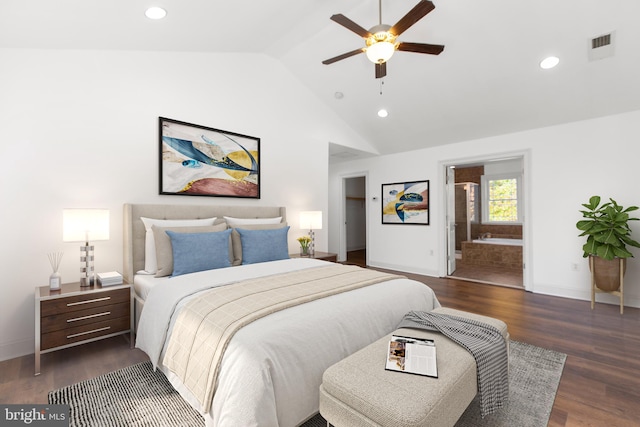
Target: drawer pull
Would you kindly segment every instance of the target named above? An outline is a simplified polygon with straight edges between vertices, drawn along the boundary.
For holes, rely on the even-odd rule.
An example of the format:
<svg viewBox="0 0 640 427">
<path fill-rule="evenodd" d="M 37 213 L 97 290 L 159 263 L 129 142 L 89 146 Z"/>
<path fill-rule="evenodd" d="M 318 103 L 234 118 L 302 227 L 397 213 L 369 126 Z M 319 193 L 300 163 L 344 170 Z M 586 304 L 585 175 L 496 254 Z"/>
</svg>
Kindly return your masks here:
<svg viewBox="0 0 640 427">
<path fill-rule="evenodd" d="M 68 335 L 67 334 L 67 339 L 75 338 L 76 337 L 89 334 L 103 331 L 107 330 L 111 328 L 112 327 L 108 326 L 106 327 L 100 328 L 89 331 L 79 333 Z"/>
<path fill-rule="evenodd" d="M 94 318 L 103 316 L 107 316 L 111 314 L 111 312 L 109 311 L 107 312 L 106 312 L 90 315 L 80 317 L 76 318 L 69 319 L 68 318 L 67 323 L 69 323 L 82 320 Z"/>
<path fill-rule="evenodd" d="M 67 307 L 69 307 L 79 305 L 92 303 L 97 302 L 110 300 L 112 298 L 109 296 L 107 297 L 100 298 L 89 300 L 87 300 L 70 303 L 67 303 Z"/>
</svg>

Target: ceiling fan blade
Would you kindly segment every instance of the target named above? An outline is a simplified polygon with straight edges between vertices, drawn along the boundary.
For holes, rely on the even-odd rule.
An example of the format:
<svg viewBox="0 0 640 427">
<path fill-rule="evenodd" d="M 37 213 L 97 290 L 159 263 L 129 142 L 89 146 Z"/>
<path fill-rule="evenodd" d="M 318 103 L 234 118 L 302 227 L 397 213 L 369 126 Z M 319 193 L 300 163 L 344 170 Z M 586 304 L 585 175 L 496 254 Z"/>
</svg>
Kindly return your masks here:
<svg viewBox="0 0 640 427">
<path fill-rule="evenodd" d="M 376 63 L 375 66 L 375 77 L 376 79 L 385 77 L 386 75 L 386 62 L 380 64 Z"/>
<path fill-rule="evenodd" d="M 436 55 L 440 54 L 444 49 L 445 46 L 441 45 L 428 44 L 420 43 L 400 42 L 398 46 L 397 50 L 401 51 L 421 53 Z"/>
<path fill-rule="evenodd" d="M 370 37 L 371 33 L 367 30 L 362 27 L 345 16 L 341 14 L 332 15 L 330 19 L 348 29 L 359 35 L 364 38 Z"/>
<path fill-rule="evenodd" d="M 425 0 L 421 0 L 419 3 L 394 25 L 389 31 L 390 32 L 397 36 L 401 34 L 434 9 L 435 5 L 431 1 Z"/>
<path fill-rule="evenodd" d="M 360 48 L 355 50 L 354 50 L 337 56 L 326 60 L 322 61 L 323 64 L 328 65 L 341 60 L 361 53 L 365 51 L 365 48 Z"/>
</svg>

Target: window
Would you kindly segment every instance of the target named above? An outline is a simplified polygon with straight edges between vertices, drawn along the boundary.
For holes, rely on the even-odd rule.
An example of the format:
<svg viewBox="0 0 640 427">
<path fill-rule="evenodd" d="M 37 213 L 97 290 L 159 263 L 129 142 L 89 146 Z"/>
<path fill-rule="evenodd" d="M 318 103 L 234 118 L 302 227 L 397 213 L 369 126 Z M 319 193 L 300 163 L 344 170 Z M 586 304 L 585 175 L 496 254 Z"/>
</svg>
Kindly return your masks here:
<svg viewBox="0 0 640 427">
<path fill-rule="evenodd" d="M 482 203 L 483 223 L 522 223 L 521 183 L 521 175 L 493 175 L 493 176 L 482 176 Z"/>
</svg>

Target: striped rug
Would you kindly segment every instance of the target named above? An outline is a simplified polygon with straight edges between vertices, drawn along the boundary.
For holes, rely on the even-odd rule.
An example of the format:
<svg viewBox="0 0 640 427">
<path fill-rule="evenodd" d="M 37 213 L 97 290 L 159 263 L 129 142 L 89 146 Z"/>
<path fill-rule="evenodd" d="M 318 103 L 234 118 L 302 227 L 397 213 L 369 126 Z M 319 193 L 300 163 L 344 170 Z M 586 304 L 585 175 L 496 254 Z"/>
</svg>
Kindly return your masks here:
<svg viewBox="0 0 640 427">
<path fill-rule="evenodd" d="M 155 426 L 159 427 L 178 426 L 201 427 L 205 425 L 202 417 L 185 402 L 173 388 L 160 371 L 154 372 L 148 361 L 50 392 L 49 404 L 69 404 L 71 408 L 70 427 Z M 547 425 L 566 359 L 566 354 L 511 340 L 510 344 L 509 393 L 509 404 L 502 410 L 482 418 L 477 396 L 455 427 L 543 427 Z M 326 423 L 319 414 L 304 423 L 301 427 L 325 427 Z"/>
<path fill-rule="evenodd" d="M 204 421 L 200 414 L 187 404 L 174 389 L 161 371 L 153 371 L 151 362 L 147 361 L 50 392 L 48 398 L 50 404 L 69 404 L 71 408 L 69 427 L 91 426 L 102 427 L 127 426 L 178 426 L 191 427 L 204 426 Z"/>
</svg>

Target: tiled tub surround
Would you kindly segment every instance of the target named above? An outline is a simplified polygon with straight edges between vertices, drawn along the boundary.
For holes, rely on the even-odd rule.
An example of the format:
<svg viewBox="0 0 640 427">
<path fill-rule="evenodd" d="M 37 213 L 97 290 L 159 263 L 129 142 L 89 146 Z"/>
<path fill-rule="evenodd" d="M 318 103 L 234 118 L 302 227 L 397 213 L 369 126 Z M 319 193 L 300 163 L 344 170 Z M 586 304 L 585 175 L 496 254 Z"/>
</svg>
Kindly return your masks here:
<svg viewBox="0 0 640 427">
<path fill-rule="evenodd" d="M 516 269 L 522 269 L 522 260 L 523 256 L 522 247 L 522 240 L 518 239 L 512 239 L 514 244 L 508 244 L 510 239 L 498 239 L 491 241 L 493 239 L 489 239 L 484 241 L 462 242 L 462 262 L 466 265 L 489 266 Z"/>
</svg>

